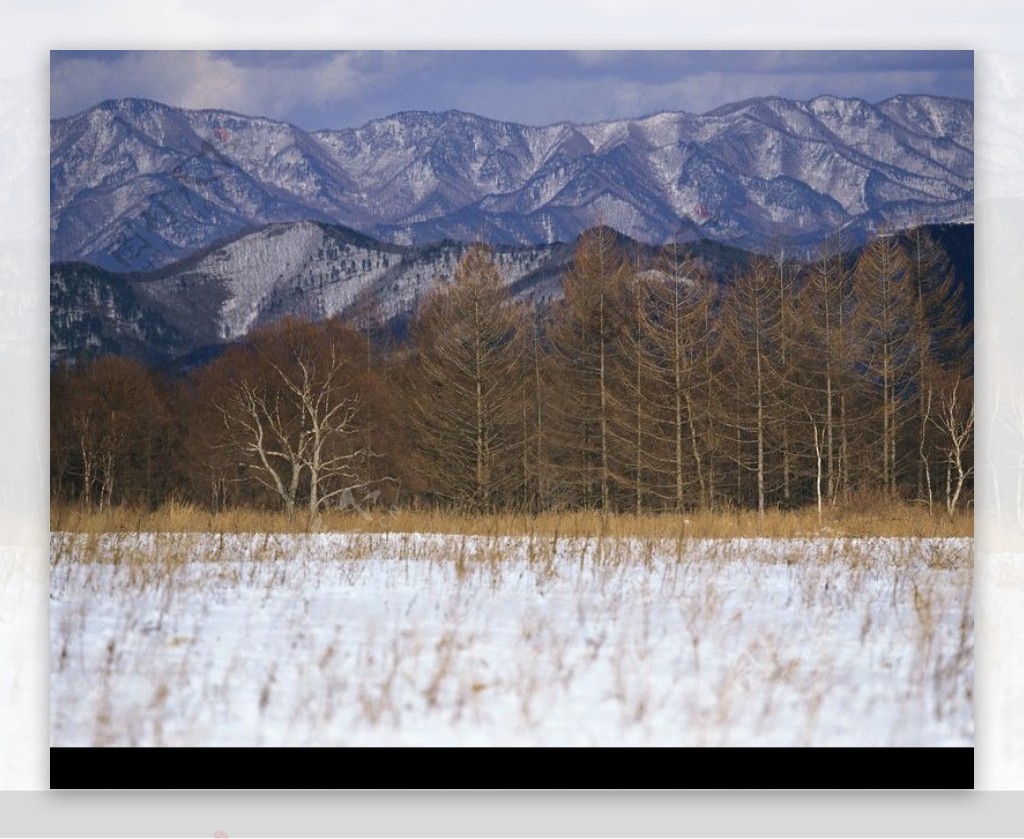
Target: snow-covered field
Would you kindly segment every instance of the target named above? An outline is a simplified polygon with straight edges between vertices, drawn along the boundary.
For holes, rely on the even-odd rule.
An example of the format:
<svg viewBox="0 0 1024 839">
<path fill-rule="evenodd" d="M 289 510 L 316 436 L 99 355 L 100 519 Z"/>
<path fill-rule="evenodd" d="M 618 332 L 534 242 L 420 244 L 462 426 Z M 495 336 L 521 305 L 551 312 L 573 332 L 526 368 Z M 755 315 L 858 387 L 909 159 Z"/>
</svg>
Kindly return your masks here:
<svg viewBox="0 0 1024 839">
<path fill-rule="evenodd" d="M 59 534 L 51 536 L 51 743 L 60 745 L 970 745 L 973 741 L 972 539 L 601 540 L 389 534 L 242 535 L 150 534 L 91 536 Z"/>
</svg>

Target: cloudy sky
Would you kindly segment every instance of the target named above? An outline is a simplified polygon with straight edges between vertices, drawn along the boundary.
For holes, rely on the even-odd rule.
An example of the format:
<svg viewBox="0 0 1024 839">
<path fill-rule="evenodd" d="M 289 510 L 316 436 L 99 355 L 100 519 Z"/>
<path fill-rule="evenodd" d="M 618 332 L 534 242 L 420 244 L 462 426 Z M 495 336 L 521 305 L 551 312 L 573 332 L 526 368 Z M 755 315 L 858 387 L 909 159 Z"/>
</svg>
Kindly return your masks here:
<svg viewBox="0 0 1024 839">
<path fill-rule="evenodd" d="M 973 99 L 973 53 L 969 51 L 835 51 L 557 52 L 553 51 L 269 52 L 84 52 L 51 52 L 51 118 L 70 115 L 111 97 L 143 97 L 186 108 L 220 108 L 289 121 L 306 129 L 350 127 L 402 110 L 460 110 L 534 125 L 561 121 L 588 122 L 674 109 L 700 113 L 729 102 L 770 94 L 805 100 L 823 93 L 860 97 L 874 103 L 897 93 L 927 93 Z"/>
</svg>

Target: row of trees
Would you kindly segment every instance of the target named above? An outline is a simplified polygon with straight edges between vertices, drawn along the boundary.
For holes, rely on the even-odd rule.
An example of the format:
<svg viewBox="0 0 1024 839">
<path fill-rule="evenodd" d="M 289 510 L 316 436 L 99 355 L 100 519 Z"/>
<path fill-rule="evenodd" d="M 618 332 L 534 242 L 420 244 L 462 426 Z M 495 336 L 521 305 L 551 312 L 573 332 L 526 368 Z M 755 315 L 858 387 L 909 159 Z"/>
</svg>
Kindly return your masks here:
<svg viewBox="0 0 1024 839">
<path fill-rule="evenodd" d="M 405 345 L 384 350 L 352 324 L 286 321 L 260 331 L 185 380 L 167 381 L 124 359 L 110 358 L 52 376 L 53 494 L 99 505 L 128 501 L 156 503 L 173 493 L 211 505 L 268 504 L 310 512 L 380 494 L 392 501 L 439 504 L 472 511 L 574 508 L 637 511 L 750 506 L 835 505 L 866 489 L 955 509 L 970 497 L 973 458 L 972 340 L 960 292 L 945 254 L 926 232 L 875 238 L 852 264 L 838 246 L 827 247 L 811 266 L 754 255 L 744 271 L 720 286 L 680 247 L 668 247 L 653 268 L 624 252 L 614 231 L 601 227 L 585 234 L 564 277 L 562 299 L 547 305 L 513 300 L 485 247 L 470 248 L 450 282 L 441 284 L 422 302 Z"/>
<path fill-rule="evenodd" d="M 51 495 L 101 508 L 115 503 L 158 504 L 172 497 L 194 500 L 217 510 L 239 505 L 275 505 L 294 515 L 301 507 L 313 515 L 325 507 L 366 497 L 400 471 L 397 463 L 380 452 L 405 450 L 405 445 L 391 439 L 393 413 L 384 377 L 375 371 L 366 338 L 336 319 L 316 324 L 292 319 L 259 331 L 186 379 L 164 377 L 127 358 L 103 357 L 80 369 L 54 371 L 51 377 Z"/>
</svg>

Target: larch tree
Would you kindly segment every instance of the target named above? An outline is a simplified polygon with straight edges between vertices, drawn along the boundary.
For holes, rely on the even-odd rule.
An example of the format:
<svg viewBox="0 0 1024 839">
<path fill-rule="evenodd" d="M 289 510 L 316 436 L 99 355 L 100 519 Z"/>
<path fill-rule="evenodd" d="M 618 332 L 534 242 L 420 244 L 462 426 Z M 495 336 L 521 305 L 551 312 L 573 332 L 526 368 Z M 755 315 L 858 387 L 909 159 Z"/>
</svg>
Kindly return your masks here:
<svg viewBox="0 0 1024 839">
<path fill-rule="evenodd" d="M 815 474 L 821 465 L 822 481 L 816 483 L 816 500 L 820 502 L 822 496 L 834 505 L 838 497 L 848 486 L 849 462 L 849 416 L 854 407 L 857 382 L 852 331 L 855 309 L 851 272 L 843 255 L 843 250 L 837 239 L 829 239 L 823 246 L 817 258 L 807 269 L 796 300 L 794 324 L 790 346 L 795 392 L 803 414 L 806 418 L 815 457 Z"/>
<path fill-rule="evenodd" d="M 409 380 L 411 417 L 428 493 L 446 501 L 482 511 L 510 505 L 521 493 L 523 482 L 523 413 L 524 343 L 521 311 L 514 305 L 487 248 L 479 245 L 470 248 L 455 269 L 453 282 L 436 287 L 423 302 L 411 328 L 415 349 Z"/>
<path fill-rule="evenodd" d="M 778 343 L 775 376 L 774 400 L 779 430 L 779 455 L 781 459 L 781 496 L 783 504 L 788 507 L 793 504 L 795 496 L 797 453 L 799 446 L 798 431 L 803 425 L 803 414 L 797 408 L 798 393 L 796 387 L 796 356 L 793 337 L 798 325 L 795 286 L 797 272 L 792 264 L 786 260 L 785 249 L 780 247 L 774 267 L 776 272 L 778 316 Z"/>
<path fill-rule="evenodd" d="M 709 385 L 710 313 L 713 302 L 708 279 L 702 267 L 673 244 L 663 253 L 656 271 L 639 286 L 644 296 L 639 329 L 643 339 L 645 371 L 651 383 L 642 401 L 651 420 L 652 435 L 651 470 L 654 489 L 675 511 L 694 501 L 710 507 L 710 486 L 707 457 L 710 416 L 704 396 Z"/>
<path fill-rule="evenodd" d="M 623 308 L 616 339 L 609 356 L 606 380 L 608 384 L 608 432 L 611 439 L 609 460 L 612 484 L 622 505 L 640 515 L 650 492 L 652 445 L 651 434 L 652 418 L 650 408 L 657 400 L 650 371 L 650 350 L 643 325 L 647 293 L 644 289 L 652 282 L 648 273 L 641 271 L 641 254 L 639 244 L 621 298 Z"/>
<path fill-rule="evenodd" d="M 598 227 L 585 232 L 580 238 L 570 268 L 563 274 L 563 298 L 555 307 L 549 330 L 552 460 L 564 500 L 609 512 L 612 508 L 616 458 L 613 422 L 615 377 L 622 370 L 615 362 L 630 305 L 632 271 L 614 233 L 609 227 Z"/>
<path fill-rule="evenodd" d="M 918 358 L 917 301 L 914 286 L 908 271 L 906 250 L 896 236 L 887 235 L 873 238 L 861 252 L 854 269 L 854 288 L 857 301 L 856 331 L 858 342 L 858 358 L 866 382 L 873 392 L 881 427 L 878 436 L 878 481 L 887 493 L 896 494 L 901 459 L 898 450 L 899 430 L 911 398 Z"/>
<path fill-rule="evenodd" d="M 747 270 L 733 279 L 723 296 L 720 321 L 725 356 L 730 362 L 722 368 L 726 386 L 722 392 L 722 402 L 717 406 L 722 424 L 733 428 L 737 434 L 736 464 L 739 476 L 748 470 L 754 473 L 756 506 L 760 514 L 764 514 L 773 488 L 769 482 L 773 464 L 781 450 L 780 424 L 784 421 L 782 351 L 785 341 L 782 290 L 775 261 L 766 257 L 751 257 Z M 748 466 L 742 445 L 744 437 L 750 437 L 754 449 L 753 464 Z"/>
<path fill-rule="evenodd" d="M 917 495 L 931 507 L 934 495 L 931 433 L 934 429 L 937 379 L 949 378 L 944 373 L 952 369 L 971 369 L 972 334 L 967 322 L 962 286 L 958 283 L 947 253 L 933 236 L 924 228 L 918 227 L 905 235 L 908 275 L 912 283 L 916 302 L 916 329 L 917 358 L 915 374 L 917 382 L 917 440 L 918 448 Z"/>
<path fill-rule="evenodd" d="M 537 301 L 533 300 L 522 309 L 524 332 L 524 346 L 522 388 L 523 433 L 524 445 L 523 453 L 524 499 L 525 508 L 535 512 L 548 507 L 548 473 L 546 449 L 546 399 L 548 392 L 545 382 L 545 352 L 543 326 L 543 311 Z"/>
</svg>

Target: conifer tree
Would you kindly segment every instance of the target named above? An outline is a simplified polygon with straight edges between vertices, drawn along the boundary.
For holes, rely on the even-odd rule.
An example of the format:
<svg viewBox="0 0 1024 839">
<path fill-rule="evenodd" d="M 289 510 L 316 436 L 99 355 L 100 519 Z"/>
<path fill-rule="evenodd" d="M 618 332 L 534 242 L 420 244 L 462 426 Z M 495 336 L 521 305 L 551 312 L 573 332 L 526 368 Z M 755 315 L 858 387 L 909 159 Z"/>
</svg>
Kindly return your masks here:
<svg viewBox="0 0 1024 839">
<path fill-rule="evenodd" d="M 550 358 L 552 466 L 557 474 L 564 500 L 607 511 L 612 510 L 615 457 L 614 421 L 616 376 L 622 372 L 617 363 L 622 331 L 626 327 L 632 271 L 618 243 L 616 232 L 604 226 L 583 233 L 577 246 L 572 264 L 563 277 L 563 299 L 554 307 L 549 336 Z"/>
<path fill-rule="evenodd" d="M 908 274 L 913 286 L 917 304 L 916 313 L 917 363 L 916 367 L 917 393 L 916 411 L 918 416 L 917 439 L 918 446 L 917 495 L 931 506 L 934 494 L 933 478 L 934 456 L 931 436 L 934 426 L 937 380 L 946 378 L 945 371 L 956 369 L 971 371 L 972 335 L 966 320 L 962 286 L 956 282 L 954 271 L 945 250 L 925 228 L 917 227 L 905 235 Z"/>
<path fill-rule="evenodd" d="M 677 245 L 670 245 L 663 254 L 657 271 L 639 286 L 644 296 L 640 322 L 646 372 L 652 381 L 643 403 L 651 420 L 651 471 L 654 491 L 669 502 L 673 509 L 680 510 L 689 502 L 709 503 L 708 456 L 709 415 L 706 397 L 710 371 L 708 365 L 710 313 L 712 302 L 708 280 L 701 266 L 685 256 Z"/>
<path fill-rule="evenodd" d="M 732 280 L 723 297 L 720 320 L 724 356 L 730 360 L 720 371 L 723 380 L 722 397 L 715 409 L 719 414 L 719 422 L 736 431 L 737 449 L 735 455 L 738 489 L 744 472 L 752 473 L 755 480 L 755 503 L 760 514 L 765 512 L 770 498 L 781 481 L 773 477 L 781 467 L 781 425 L 789 408 L 782 397 L 785 377 L 782 361 L 783 348 L 786 344 L 783 287 L 779 282 L 777 262 L 767 257 L 753 256 L 746 271 Z M 749 440 L 753 453 L 748 464 L 744 440 Z"/>
<path fill-rule="evenodd" d="M 410 379 L 411 416 L 428 492 L 443 500 L 481 511 L 511 504 L 523 488 L 522 451 L 525 442 L 522 421 L 523 377 L 523 338 L 520 312 L 512 303 L 505 285 L 485 246 L 470 247 L 455 270 L 453 283 L 437 287 L 423 303 L 411 329 L 415 344 L 415 358 Z"/>
<path fill-rule="evenodd" d="M 855 345 L 851 328 L 855 318 L 855 301 L 852 284 L 852 274 L 844 258 L 842 245 L 838 239 L 832 238 L 825 242 L 817 258 L 807 269 L 796 299 L 793 338 L 791 344 L 794 384 L 801 412 L 808 422 L 804 438 L 809 437 L 815 459 L 821 458 L 822 474 L 821 486 L 816 488 L 832 505 L 848 486 L 850 441 L 850 414 L 856 403 L 856 361 L 853 355 Z"/>
<path fill-rule="evenodd" d="M 897 444 L 900 426 L 905 420 L 918 362 L 917 297 L 908 269 L 906 250 L 896 236 L 887 235 L 874 238 L 866 245 L 856 263 L 854 274 L 854 286 L 857 303 L 856 331 L 858 340 L 857 356 L 866 384 L 870 387 L 874 412 L 878 419 L 877 449 L 878 483 L 889 494 L 896 494 L 901 459 Z"/>
</svg>

